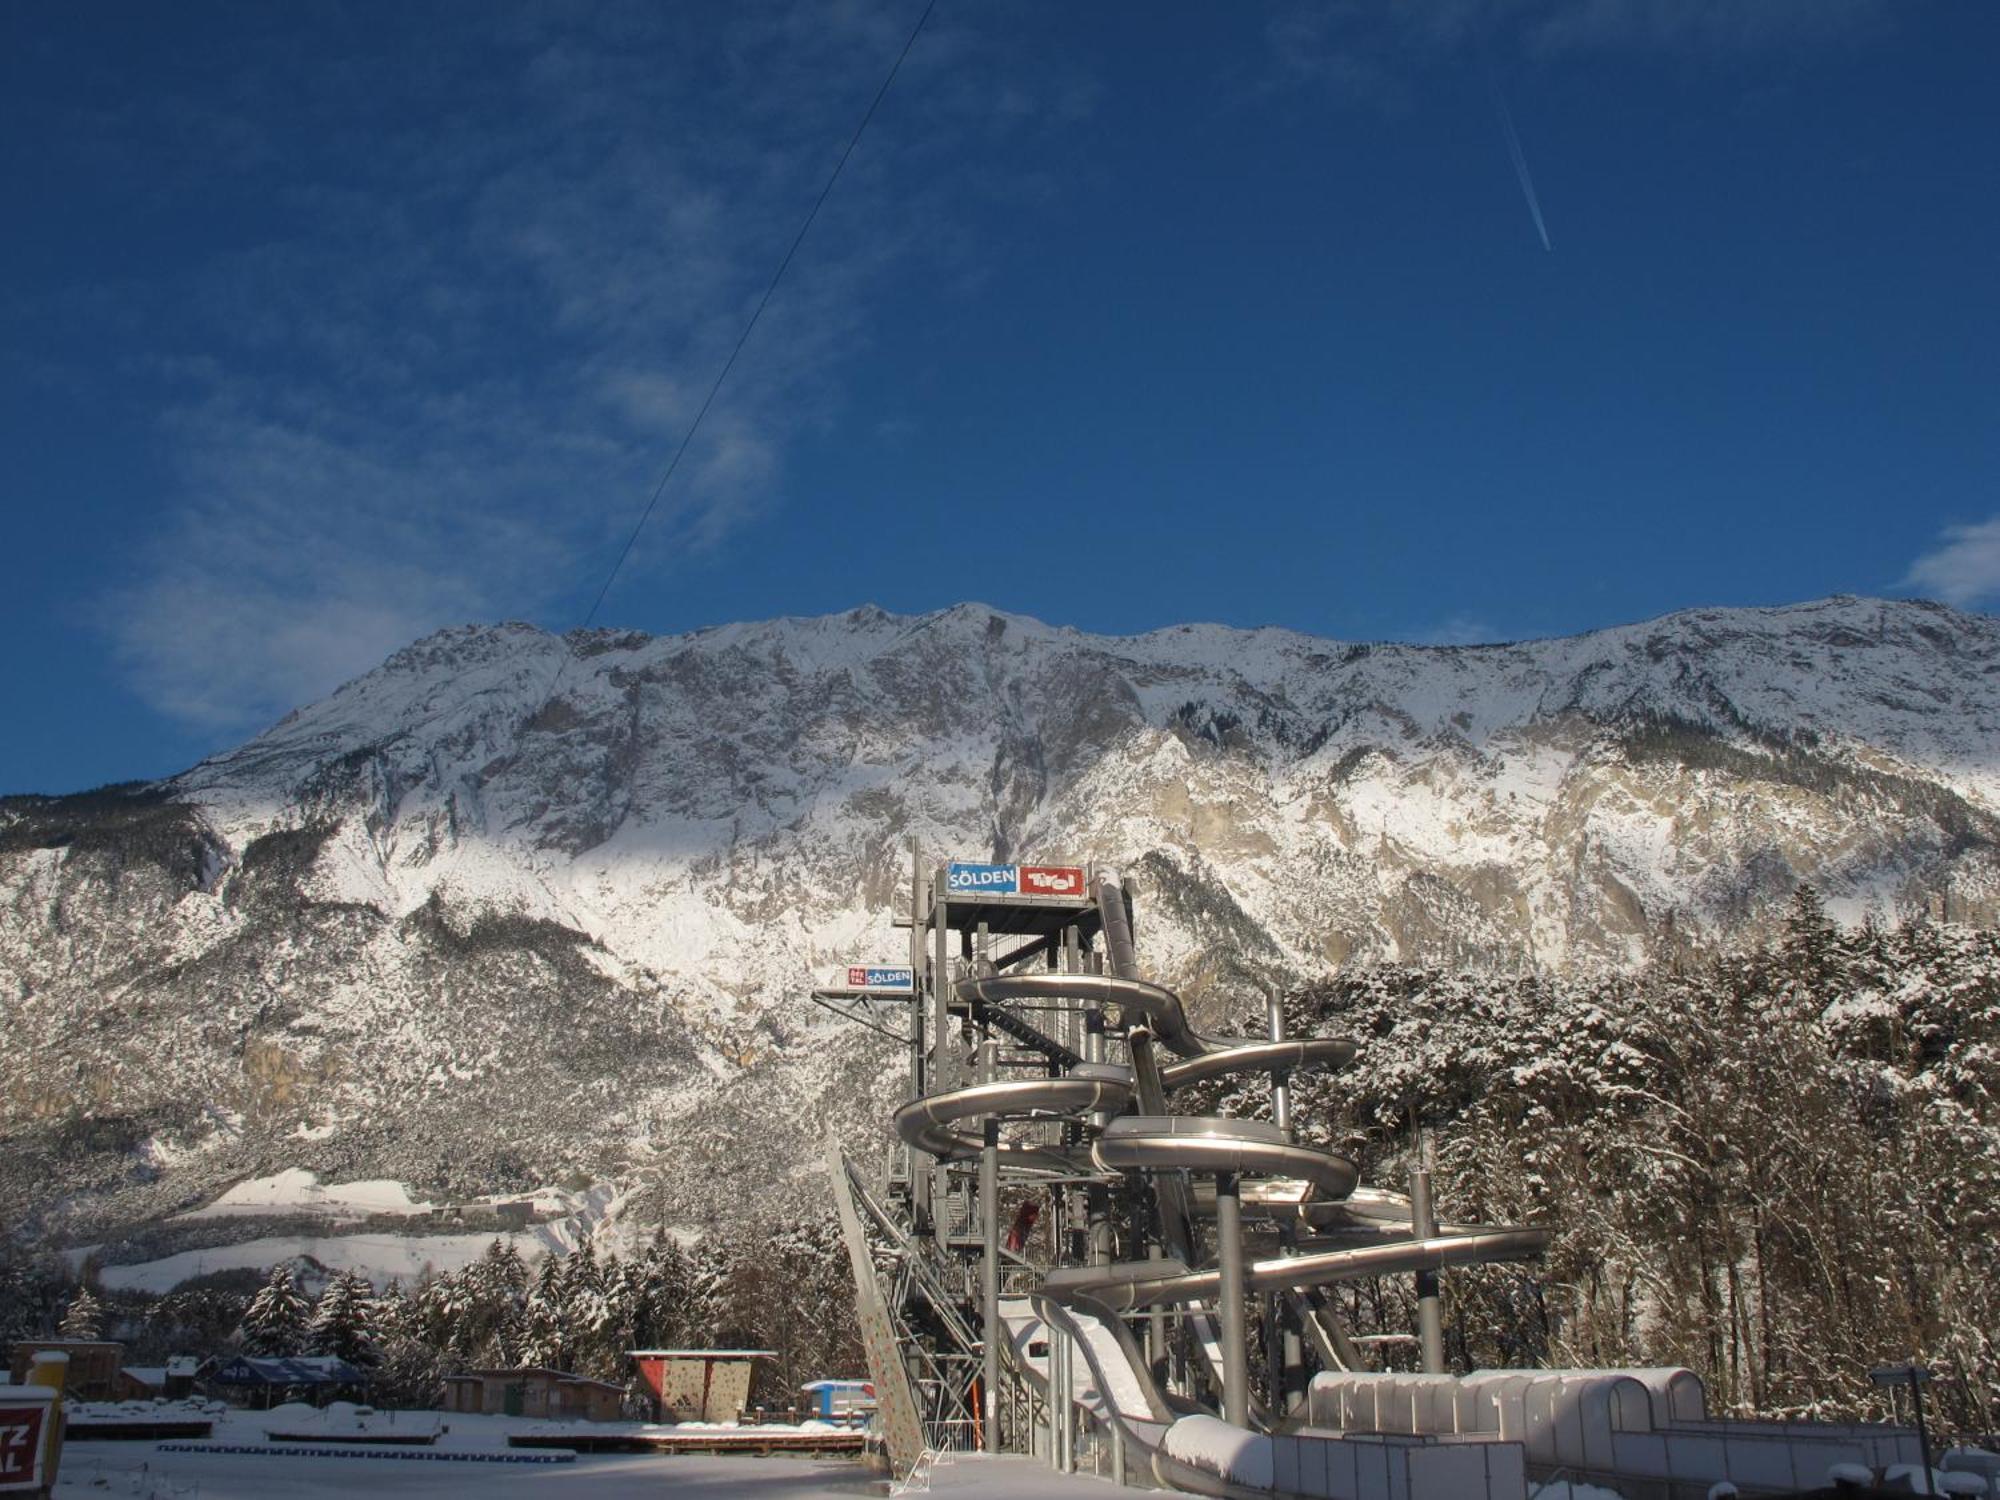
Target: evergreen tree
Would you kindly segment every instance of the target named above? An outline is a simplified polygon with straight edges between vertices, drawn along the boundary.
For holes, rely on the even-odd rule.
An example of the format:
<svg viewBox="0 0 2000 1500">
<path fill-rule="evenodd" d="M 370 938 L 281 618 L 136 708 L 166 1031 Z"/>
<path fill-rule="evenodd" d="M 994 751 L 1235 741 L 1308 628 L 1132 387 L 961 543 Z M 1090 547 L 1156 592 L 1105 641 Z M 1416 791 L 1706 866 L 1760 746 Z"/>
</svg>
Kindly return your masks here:
<svg viewBox="0 0 2000 1500">
<path fill-rule="evenodd" d="M 140 1336 L 127 1355 L 136 1364 L 160 1364 L 170 1357 L 220 1349 L 240 1324 L 249 1298 L 207 1286 L 171 1291 L 154 1302 L 142 1318 Z"/>
<path fill-rule="evenodd" d="M 543 1259 L 524 1308 L 520 1356 L 525 1364 L 568 1371 L 573 1340 L 570 1313 L 566 1302 L 567 1284 L 561 1257 L 551 1251 Z"/>
<path fill-rule="evenodd" d="M 59 1330 L 60 1336 L 66 1339 L 95 1340 L 101 1336 L 104 1314 L 103 1306 L 88 1287 L 82 1287 L 71 1301 L 64 1315 Z"/>
<path fill-rule="evenodd" d="M 372 1374 L 371 1395 L 378 1404 L 394 1407 L 424 1408 L 437 1406 L 442 1398 L 443 1360 L 426 1324 L 426 1312 L 421 1298 L 409 1295 L 394 1281 L 374 1303 L 377 1362 Z"/>
<path fill-rule="evenodd" d="M 489 1246 L 484 1257 L 489 1278 L 493 1284 L 511 1294 L 517 1301 L 525 1294 L 531 1279 L 527 1268 L 518 1251 L 511 1241 L 497 1238 Z"/>
<path fill-rule="evenodd" d="M 364 1368 L 376 1362 L 377 1352 L 373 1321 L 372 1285 L 357 1275 L 342 1271 L 329 1282 L 318 1301 L 306 1332 L 305 1346 L 311 1354 L 336 1356 L 352 1365 Z"/>
<path fill-rule="evenodd" d="M 240 1333 L 244 1351 L 252 1355 L 279 1357 L 295 1356 L 301 1351 L 306 1335 L 308 1304 L 296 1285 L 291 1268 L 283 1264 L 273 1267 L 266 1284 L 251 1301 L 243 1316 Z"/>
<path fill-rule="evenodd" d="M 1349 1069 L 1293 1078 L 1293 1117 L 1304 1139 L 1338 1148 L 1359 1127 L 1370 1181 L 1394 1189 L 1405 1179 L 1416 1121 L 1436 1131 L 1439 1212 L 1459 1221 L 1545 1225 L 1553 1242 L 1537 1268 L 1475 1267 L 1444 1277 L 1448 1358 L 1456 1365 L 1688 1365 L 1704 1378 L 1713 1409 L 1780 1419 L 1882 1416 L 1864 1375 L 1871 1365 L 1915 1356 L 1940 1372 L 1934 1392 L 1941 1424 L 1976 1434 L 2000 1426 L 2000 1254 L 1992 1205 L 2000 1200 L 2000 935 L 1928 921 L 1842 932 L 1808 890 L 1773 943 L 1737 955 L 1660 962 L 1628 976 L 1455 975 L 1398 966 L 1353 972 L 1287 999 L 1292 1034 L 1355 1037 L 1361 1048 Z M 1338 1300 L 1355 1333 L 1402 1332 L 1411 1325 L 1408 1277 L 1344 1287 Z M 1269 1082 L 1241 1078 L 1195 1089 L 1189 1111 L 1255 1116 L 1268 1108 Z"/>
<path fill-rule="evenodd" d="M 1780 958 L 1789 967 L 1793 979 L 1814 993 L 1824 989 L 1832 980 L 1839 961 L 1839 930 L 1827 915 L 1822 897 L 1815 886 L 1802 882 L 1796 889 L 1784 920 Z"/>
</svg>

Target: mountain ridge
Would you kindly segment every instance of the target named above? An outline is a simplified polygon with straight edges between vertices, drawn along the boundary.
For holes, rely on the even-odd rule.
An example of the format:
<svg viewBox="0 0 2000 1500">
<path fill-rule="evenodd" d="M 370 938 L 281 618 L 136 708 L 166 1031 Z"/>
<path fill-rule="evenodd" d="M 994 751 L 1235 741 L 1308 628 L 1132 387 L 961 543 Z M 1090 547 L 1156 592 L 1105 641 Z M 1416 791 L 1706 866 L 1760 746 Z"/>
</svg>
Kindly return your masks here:
<svg viewBox="0 0 2000 1500">
<path fill-rule="evenodd" d="M 1463 647 L 1329 641 L 1284 629 L 1186 625 L 1109 638 L 969 604 L 914 617 L 873 608 L 655 637 L 616 629 L 560 637 L 519 622 L 440 630 L 239 746 L 164 781 L 74 797 L 0 799 L 0 1002 L 26 1045 L 0 1064 L 0 1131 L 33 1144 L 0 1196 L 52 1235 L 95 1233 L 193 1203 L 235 1178 L 293 1168 L 495 1192 L 580 1174 L 698 1213 L 754 1178 L 789 1179 L 823 1127 L 863 1135 L 895 1086 L 886 1045 L 811 1008 L 803 993 L 831 967 L 900 957 L 888 921 L 907 888 L 911 856 L 1101 860 L 1133 872 L 1145 965 L 1211 1011 L 1262 988 L 1387 961 L 1466 969 L 1610 969 L 1756 937 L 1805 879 L 1847 920 L 1935 909 L 1990 924 L 2000 900 L 2000 621 L 1939 605 L 1843 597 L 1772 609 L 1697 609 L 1572 637 Z M 55 1160 L 60 1133 L 104 1118 L 129 1122 L 68 1164 Z"/>
</svg>

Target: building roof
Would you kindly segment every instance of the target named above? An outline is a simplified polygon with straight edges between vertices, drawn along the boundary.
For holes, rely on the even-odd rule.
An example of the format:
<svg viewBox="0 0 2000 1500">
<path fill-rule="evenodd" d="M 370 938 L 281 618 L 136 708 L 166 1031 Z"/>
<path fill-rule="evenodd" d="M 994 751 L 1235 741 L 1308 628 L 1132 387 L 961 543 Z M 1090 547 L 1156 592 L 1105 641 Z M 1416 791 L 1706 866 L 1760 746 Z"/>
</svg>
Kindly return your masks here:
<svg viewBox="0 0 2000 1500">
<path fill-rule="evenodd" d="M 12 1347 L 16 1349 L 25 1348 L 40 1351 L 59 1351 L 72 1348 L 85 1349 L 124 1348 L 120 1341 L 53 1337 L 44 1339 L 24 1339 L 14 1341 Z"/>
<path fill-rule="evenodd" d="M 323 1385 L 360 1384 L 368 1378 L 362 1370 L 336 1357 L 320 1356 L 281 1358 L 238 1356 L 220 1365 L 213 1377 L 218 1383 L 233 1385 Z"/>
<path fill-rule="evenodd" d="M 593 1385 L 621 1392 L 625 1389 L 623 1385 L 546 1367 L 513 1367 L 506 1368 L 471 1370 L 443 1377 L 447 1380 L 519 1379 L 525 1377 L 545 1377 L 559 1383 Z"/>
<path fill-rule="evenodd" d="M 744 1360 L 776 1357 L 776 1351 L 740 1349 L 635 1349 L 627 1352 L 630 1357 L 724 1360 Z"/>
</svg>

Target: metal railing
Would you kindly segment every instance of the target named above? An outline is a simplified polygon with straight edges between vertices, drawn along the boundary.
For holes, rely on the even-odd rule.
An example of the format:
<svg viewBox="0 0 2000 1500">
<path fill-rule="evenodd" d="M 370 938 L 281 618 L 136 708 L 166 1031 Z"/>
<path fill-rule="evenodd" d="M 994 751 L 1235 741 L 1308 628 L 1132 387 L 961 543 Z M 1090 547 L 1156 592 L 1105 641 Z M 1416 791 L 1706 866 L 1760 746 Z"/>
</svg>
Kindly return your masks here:
<svg viewBox="0 0 2000 1500">
<path fill-rule="evenodd" d="M 979 1451 L 979 1434 L 976 1422 L 969 1418 L 925 1421 L 924 1426 L 924 1438 L 926 1447 L 941 1454 L 970 1453 Z"/>
</svg>

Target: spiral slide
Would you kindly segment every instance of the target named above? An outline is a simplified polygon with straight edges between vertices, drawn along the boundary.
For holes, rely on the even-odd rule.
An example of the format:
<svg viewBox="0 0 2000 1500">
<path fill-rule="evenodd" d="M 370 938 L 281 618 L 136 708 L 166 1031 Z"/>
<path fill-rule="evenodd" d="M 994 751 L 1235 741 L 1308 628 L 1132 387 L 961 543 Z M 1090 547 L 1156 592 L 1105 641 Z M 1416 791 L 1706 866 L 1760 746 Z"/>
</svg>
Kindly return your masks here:
<svg viewBox="0 0 2000 1500">
<path fill-rule="evenodd" d="M 1248 1291 L 1297 1297 L 1305 1328 L 1329 1368 L 1354 1369 L 1354 1349 L 1314 1293 L 1348 1279 L 1530 1257 L 1543 1250 L 1546 1234 L 1532 1229 L 1450 1227 L 1414 1237 L 1408 1199 L 1359 1189 L 1357 1164 L 1262 1121 L 1172 1114 L 1166 1099 L 1178 1087 L 1238 1073 L 1286 1075 L 1300 1068 L 1344 1065 L 1355 1047 L 1341 1039 L 1256 1040 L 1204 1036 L 1189 1026 L 1180 998 L 1164 988 L 1125 975 L 1052 974 L 970 976 L 954 986 L 962 1005 L 986 1007 L 1058 1002 L 1093 1006 L 1126 1042 L 1132 1065 L 1085 1061 L 1059 1076 L 989 1082 L 913 1100 L 894 1116 L 898 1133 L 911 1147 L 943 1160 L 977 1159 L 986 1143 L 988 1122 L 1063 1121 L 1072 1144 L 994 1140 L 999 1165 L 1017 1178 L 1144 1182 L 1155 1197 L 1158 1258 L 1057 1268 L 1027 1294 L 1001 1300 L 1001 1322 L 1012 1364 L 1036 1391 L 1060 1393 L 1116 1432 L 1163 1485 L 1219 1496 L 1358 1500 L 1362 1495 L 1517 1500 L 1525 1494 L 1524 1459 L 1518 1443 L 1428 1436 L 1350 1438 L 1308 1427 L 1282 1436 L 1255 1429 L 1273 1419 L 1248 1398 L 1242 1334 L 1219 1311 Z M 1237 1425 L 1162 1390 L 1123 1317 L 1169 1306 L 1187 1323 L 1213 1390 L 1236 1393 Z M 1283 1228 L 1290 1253 L 1245 1260 L 1238 1215 L 1262 1229 Z M 1177 1059 L 1162 1065 L 1153 1048 L 1156 1041 Z M 1194 1179 L 1217 1188 L 1205 1204 Z M 1068 1369 L 1050 1368 L 1066 1352 Z"/>
<path fill-rule="evenodd" d="M 875 1260 L 852 1205 L 861 1200 L 878 1226 L 893 1218 L 840 1169 L 856 1283 L 875 1298 L 862 1318 L 874 1365 L 902 1376 L 898 1338 L 933 1392 L 968 1391 L 984 1446 L 1041 1449 L 1059 1469 L 1074 1463 L 1079 1412 L 1113 1441 L 1114 1472 L 1136 1462 L 1166 1487 L 1244 1500 L 1525 1500 L 1529 1472 L 1647 1494 L 1700 1493 L 1725 1480 L 1748 1494 L 1809 1491 L 1835 1469 L 1884 1473 L 1921 1455 L 1919 1435 L 1882 1425 L 1717 1420 L 1708 1416 L 1699 1380 L 1687 1370 L 1505 1370 L 1444 1374 L 1437 1274 L 1449 1268 L 1536 1258 L 1548 1244 L 1545 1230 L 1438 1222 L 1424 1170 L 1413 1171 L 1410 1196 L 1360 1185 L 1355 1161 L 1296 1138 L 1279 1087 L 1303 1069 L 1344 1067 L 1356 1051 L 1345 1039 L 1214 1037 L 1193 1028 L 1178 995 L 1137 975 L 1127 897 L 1116 878 L 1100 874 L 1087 898 L 1076 869 L 1063 926 L 1000 904 L 975 908 L 951 926 L 914 898 L 910 925 L 937 933 L 937 959 L 926 975 L 941 1056 L 950 1010 L 983 1035 L 979 1083 L 925 1094 L 923 1068 L 893 1123 L 910 1150 L 962 1169 L 909 1174 L 912 1230 L 891 1232 L 895 1258 L 943 1334 L 898 1331 L 877 1291 Z M 1381 1274 L 1416 1277 L 1422 1373 L 1373 1371 L 1342 1325 L 1329 1287 Z M 999 1232 L 1001 1183 L 1047 1187 L 1055 1264 L 1038 1270 L 1015 1255 L 1003 1268 Z M 1273 1083 L 1273 1123 L 1182 1112 L 1173 1103 L 1182 1089 L 1236 1075 L 1267 1075 Z M 1251 1388 L 1248 1350 L 1261 1339 L 1275 1374 L 1268 1408 Z M 914 1457 L 924 1439 L 908 1382 L 899 1426 L 884 1426 Z M 940 980 L 950 930 L 959 931 L 972 972 Z M 957 1351 L 949 1380 L 926 1337 Z M 993 959 L 990 935 L 1030 939 Z M 1052 972 L 1020 970 L 1045 955 Z"/>
</svg>

